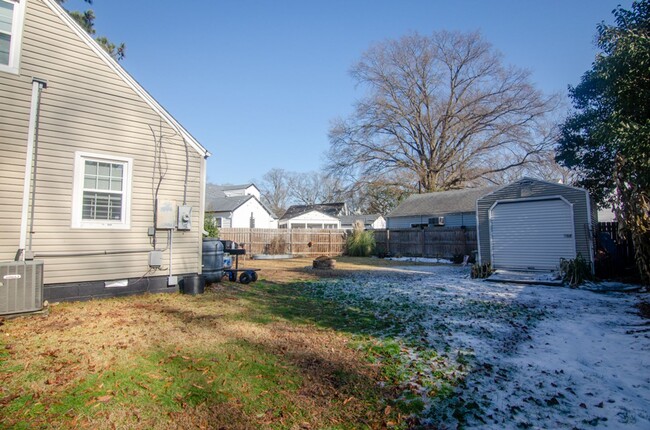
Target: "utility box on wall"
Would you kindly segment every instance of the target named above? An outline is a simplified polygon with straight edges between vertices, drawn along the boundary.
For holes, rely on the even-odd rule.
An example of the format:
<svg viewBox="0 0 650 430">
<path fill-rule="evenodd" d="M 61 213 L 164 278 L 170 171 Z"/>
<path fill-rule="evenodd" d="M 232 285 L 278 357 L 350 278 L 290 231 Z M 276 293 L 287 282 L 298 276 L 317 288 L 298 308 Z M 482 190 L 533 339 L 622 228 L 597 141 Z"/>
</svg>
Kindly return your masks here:
<svg viewBox="0 0 650 430">
<path fill-rule="evenodd" d="M 191 228 L 192 206 L 182 205 L 178 207 L 177 230 L 190 230 Z"/>
<path fill-rule="evenodd" d="M 156 200 L 156 223 L 155 228 L 159 230 L 169 230 L 174 229 L 175 225 L 175 202 L 170 200 Z"/>
</svg>

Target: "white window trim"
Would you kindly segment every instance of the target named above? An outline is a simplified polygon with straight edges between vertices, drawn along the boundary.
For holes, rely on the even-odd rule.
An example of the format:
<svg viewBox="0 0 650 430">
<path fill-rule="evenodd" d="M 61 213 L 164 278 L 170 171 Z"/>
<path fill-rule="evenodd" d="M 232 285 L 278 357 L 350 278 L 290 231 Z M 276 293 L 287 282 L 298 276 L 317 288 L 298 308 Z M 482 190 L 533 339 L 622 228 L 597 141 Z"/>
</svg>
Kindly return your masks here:
<svg viewBox="0 0 650 430">
<path fill-rule="evenodd" d="M 10 43 L 9 65 L 0 64 L 0 71 L 18 74 L 19 72 L 20 53 L 21 49 L 25 9 L 26 0 L 0 0 L 1 1 L 14 4 L 14 11 L 12 21 L 11 44 Z"/>
<path fill-rule="evenodd" d="M 131 187 L 133 163 L 133 159 L 125 157 L 77 151 L 75 155 L 74 175 L 72 203 L 72 215 L 71 228 L 99 229 L 130 229 Z M 121 221 L 117 222 L 113 221 L 82 220 L 84 172 L 85 160 L 107 162 L 117 162 L 125 164 L 123 185 L 124 183 L 124 189 Z"/>
</svg>

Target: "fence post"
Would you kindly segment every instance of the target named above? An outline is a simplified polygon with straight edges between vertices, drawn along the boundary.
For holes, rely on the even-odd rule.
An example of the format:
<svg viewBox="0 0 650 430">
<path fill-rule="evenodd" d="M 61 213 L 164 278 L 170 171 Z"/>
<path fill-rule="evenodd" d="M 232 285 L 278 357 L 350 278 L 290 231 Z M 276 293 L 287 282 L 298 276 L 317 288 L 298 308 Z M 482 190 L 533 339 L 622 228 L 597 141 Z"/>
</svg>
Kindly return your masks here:
<svg viewBox="0 0 650 430">
<path fill-rule="evenodd" d="M 330 258 L 332 255 L 332 231 L 334 230 L 330 230 L 328 234 L 328 254 L 327 254 Z"/>
<path fill-rule="evenodd" d="M 390 255 L 390 230 L 386 229 L 386 254 L 389 255 Z"/>
<path fill-rule="evenodd" d="M 466 228 L 464 228 L 462 234 L 463 232 L 463 255 L 468 255 L 469 253 L 467 246 L 467 238 L 468 232 Z"/>
<path fill-rule="evenodd" d="M 426 231 L 425 229 L 421 229 L 419 230 L 420 240 L 420 256 L 423 257 L 424 257 L 425 245 L 425 239 Z"/>
</svg>

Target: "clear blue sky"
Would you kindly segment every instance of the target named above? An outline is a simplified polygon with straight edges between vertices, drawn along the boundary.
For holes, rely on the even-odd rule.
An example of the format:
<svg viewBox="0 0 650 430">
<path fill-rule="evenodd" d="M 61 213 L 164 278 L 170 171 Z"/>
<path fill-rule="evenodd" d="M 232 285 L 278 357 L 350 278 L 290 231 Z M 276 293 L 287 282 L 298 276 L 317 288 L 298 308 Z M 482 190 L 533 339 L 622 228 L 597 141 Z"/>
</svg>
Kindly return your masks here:
<svg viewBox="0 0 650 430">
<path fill-rule="evenodd" d="M 319 170 L 329 145 L 327 136 L 330 120 L 351 113 L 353 102 L 362 96 L 349 75 L 349 69 L 373 43 L 395 38 L 416 31 L 424 35 L 439 30 L 478 31 L 503 54 L 505 62 L 530 70 L 534 81 L 543 92 L 566 94 L 567 85 L 574 85 L 590 66 L 596 52 L 594 41 L 597 22 L 613 22 L 611 11 L 619 4 L 628 9 L 632 0 L 286 0 L 204 0 L 174 1 L 94 0 L 97 33 L 127 44 L 127 58 L 121 62 L 128 72 L 213 154 L 208 160 L 208 181 L 215 183 L 242 183 L 259 180 L 272 167 L 300 172 Z M 68 0 L 65 6 L 74 11 L 88 6 L 80 0 Z"/>
</svg>

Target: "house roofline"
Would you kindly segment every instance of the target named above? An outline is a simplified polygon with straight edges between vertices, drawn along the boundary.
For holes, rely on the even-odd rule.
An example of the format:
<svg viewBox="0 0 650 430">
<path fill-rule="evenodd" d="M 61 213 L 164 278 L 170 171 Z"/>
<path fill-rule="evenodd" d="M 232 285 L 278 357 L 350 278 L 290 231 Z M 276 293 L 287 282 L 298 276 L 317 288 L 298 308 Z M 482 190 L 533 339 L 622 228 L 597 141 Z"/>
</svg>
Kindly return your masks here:
<svg viewBox="0 0 650 430">
<path fill-rule="evenodd" d="M 316 209 L 310 209 L 305 211 L 304 211 L 290 217 L 285 218 L 283 217 L 278 220 L 281 221 L 285 221 L 290 220 L 309 213 L 314 212 L 315 212 L 333 219 L 340 221 L 340 217 L 330 215 L 324 212 L 320 211 Z"/>
<path fill-rule="evenodd" d="M 55 0 L 43 0 L 48 7 L 76 34 L 80 37 L 83 42 L 88 46 L 133 90 L 161 117 L 192 146 L 195 151 L 206 158 L 212 154 L 204 147 L 168 112 L 120 65 L 102 48 L 101 48 L 93 38 L 85 32 Z"/>
<path fill-rule="evenodd" d="M 238 209 L 252 198 L 258 202 L 262 206 L 264 210 L 266 210 L 273 219 L 277 220 L 278 218 L 267 206 L 253 195 L 249 194 L 250 195 L 241 196 L 223 197 L 226 199 L 232 199 L 242 197 L 248 197 L 244 199 L 236 206 L 234 208 L 227 211 L 211 210 L 205 212 L 211 213 L 216 212 L 233 212 Z"/>
<path fill-rule="evenodd" d="M 589 192 L 584 188 L 579 187 L 571 185 L 544 180 L 530 177 L 523 177 L 512 182 L 500 186 L 496 189 L 491 192 L 486 194 L 478 199 L 476 201 L 481 200 L 498 192 L 507 187 L 514 185 L 523 181 L 533 181 L 551 185 L 559 186 L 571 189 L 582 192 L 587 196 L 587 199 L 589 199 Z"/>
</svg>

